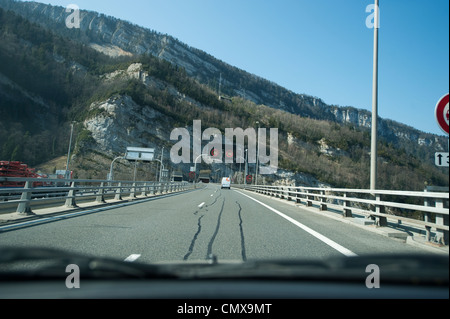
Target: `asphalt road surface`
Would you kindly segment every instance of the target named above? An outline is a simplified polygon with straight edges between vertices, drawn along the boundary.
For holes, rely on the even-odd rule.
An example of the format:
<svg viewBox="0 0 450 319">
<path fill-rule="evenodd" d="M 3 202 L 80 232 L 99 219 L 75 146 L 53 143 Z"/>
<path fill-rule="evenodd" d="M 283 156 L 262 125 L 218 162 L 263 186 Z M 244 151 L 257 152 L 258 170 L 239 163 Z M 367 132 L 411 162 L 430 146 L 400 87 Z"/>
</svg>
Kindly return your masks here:
<svg viewBox="0 0 450 319">
<path fill-rule="evenodd" d="M 110 257 L 122 260 L 146 262 L 206 260 L 213 254 L 219 260 L 235 260 L 239 261 L 280 258 L 321 259 L 336 256 L 348 256 L 381 253 L 425 253 L 421 248 L 408 245 L 402 242 L 312 212 L 292 204 L 240 189 L 221 189 L 219 185 L 209 184 L 199 189 L 171 196 L 155 198 L 130 205 L 118 207 L 111 207 L 102 211 L 43 223 L 6 231 L 0 231 L 0 245 L 18 247 L 50 247 L 100 257 Z"/>
</svg>

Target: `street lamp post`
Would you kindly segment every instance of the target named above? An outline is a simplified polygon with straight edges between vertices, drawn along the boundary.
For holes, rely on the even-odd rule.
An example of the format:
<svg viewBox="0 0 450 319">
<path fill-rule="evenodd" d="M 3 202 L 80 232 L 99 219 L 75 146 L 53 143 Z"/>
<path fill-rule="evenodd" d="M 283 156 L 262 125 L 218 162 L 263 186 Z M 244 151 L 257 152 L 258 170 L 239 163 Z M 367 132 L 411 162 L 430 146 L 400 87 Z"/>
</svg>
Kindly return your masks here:
<svg viewBox="0 0 450 319">
<path fill-rule="evenodd" d="M 241 177 L 242 173 L 241 164 L 242 164 L 240 161 L 239 165 L 240 163 L 239 168 L 239 184 L 241 184 Z M 238 156 L 235 158 L 240 158 L 244 160 L 244 164 L 245 166 L 245 161 L 246 161 L 244 157 L 240 156 Z"/>
<path fill-rule="evenodd" d="M 379 18 L 379 0 L 375 0 L 375 4 L 374 27 L 374 42 L 373 65 L 373 77 L 372 100 L 372 110 L 371 145 L 371 157 L 370 180 L 370 189 L 375 190 L 377 186 L 376 184 L 377 180 L 377 131 L 378 97 L 378 40 Z"/>
<path fill-rule="evenodd" d="M 162 171 L 164 168 L 163 161 L 164 147 L 162 147 L 161 160 L 161 164 L 159 178 L 160 183 L 161 181 Z"/>
<path fill-rule="evenodd" d="M 259 121 L 256 121 L 256 124 L 258 124 L 257 141 L 257 152 L 256 161 L 255 184 L 256 186 L 258 183 L 258 176 L 259 156 L 259 131 L 260 127 L 259 125 Z"/>
<path fill-rule="evenodd" d="M 69 140 L 68 154 L 67 158 L 66 169 L 65 177 L 67 180 L 70 176 L 69 170 L 70 158 L 71 147 L 73 134 L 74 123 L 76 122 L 72 122 L 71 125 L 70 142 Z"/>
<path fill-rule="evenodd" d="M 245 158 L 246 156 L 244 170 L 245 171 L 244 176 L 244 188 L 246 188 L 247 181 L 248 167 L 248 149 L 245 149 Z"/>
<path fill-rule="evenodd" d="M 161 166 L 160 166 L 159 181 L 160 182 L 161 182 L 162 170 L 164 170 L 164 166 L 162 160 L 156 159 L 155 160 L 159 162 L 160 162 Z"/>
<path fill-rule="evenodd" d="M 113 180 L 113 164 L 116 160 L 125 158 L 123 156 L 119 156 L 119 157 L 114 158 L 112 162 L 111 163 L 110 168 L 109 175 L 107 179 L 111 181 Z"/>
</svg>

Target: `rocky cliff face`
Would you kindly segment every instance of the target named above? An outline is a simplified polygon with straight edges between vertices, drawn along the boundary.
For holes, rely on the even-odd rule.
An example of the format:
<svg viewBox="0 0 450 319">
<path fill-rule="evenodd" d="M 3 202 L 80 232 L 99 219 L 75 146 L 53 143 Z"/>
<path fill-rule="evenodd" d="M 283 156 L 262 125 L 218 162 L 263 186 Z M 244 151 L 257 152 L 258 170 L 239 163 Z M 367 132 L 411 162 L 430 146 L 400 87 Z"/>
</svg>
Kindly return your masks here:
<svg viewBox="0 0 450 319">
<path fill-rule="evenodd" d="M 206 85 L 216 88 L 221 74 L 223 93 L 232 96 L 242 96 L 258 104 L 263 104 L 299 115 L 316 119 L 327 120 L 339 123 L 367 129 L 371 128 L 371 112 L 351 107 L 339 107 L 326 104 L 318 98 L 292 92 L 281 87 L 276 84 L 233 67 L 215 58 L 200 50 L 191 47 L 169 36 L 158 33 L 118 19 L 94 12 L 82 11 L 80 29 L 68 29 L 65 25 L 65 20 L 68 15 L 64 8 L 31 2 L 18 2 L 10 0 L 0 0 L 0 7 L 15 11 L 30 20 L 45 26 L 62 35 L 69 36 L 90 46 L 104 53 L 112 55 L 152 54 L 186 69 L 187 73 Z M 379 135 L 388 142 L 395 143 L 409 142 L 418 145 L 432 146 L 437 150 L 442 150 L 446 148 L 447 143 L 444 137 L 424 133 L 396 122 L 388 120 L 380 119 L 379 124 Z"/>
<path fill-rule="evenodd" d="M 168 139 L 167 129 L 168 125 L 162 115 L 156 111 L 150 108 L 143 107 L 135 103 L 129 96 L 117 95 L 105 101 L 92 104 L 90 109 L 96 109 L 100 111 L 97 115 L 85 120 L 84 125 L 91 133 L 98 146 L 98 150 L 107 153 L 124 153 L 127 146 L 148 147 L 154 147 L 158 144 L 149 142 L 161 139 Z"/>
<path fill-rule="evenodd" d="M 130 96 L 117 94 L 106 100 L 92 103 L 89 108 L 90 115 L 84 122 L 84 127 L 91 132 L 93 138 L 99 151 L 106 153 L 113 154 L 124 153 L 127 146 L 144 147 L 154 148 L 158 145 L 160 140 L 168 141 L 171 127 L 171 119 L 150 107 L 137 104 Z M 140 81 L 149 87 L 155 87 L 159 89 L 166 89 L 167 85 L 158 80 L 148 76 L 148 73 L 143 70 L 142 64 L 138 63 L 133 63 L 125 70 L 117 70 L 113 72 L 102 76 L 104 81 L 110 81 L 118 78 L 127 79 L 135 79 Z M 181 95 L 172 87 L 167 89 L 174 95 Z"/>
</svg>

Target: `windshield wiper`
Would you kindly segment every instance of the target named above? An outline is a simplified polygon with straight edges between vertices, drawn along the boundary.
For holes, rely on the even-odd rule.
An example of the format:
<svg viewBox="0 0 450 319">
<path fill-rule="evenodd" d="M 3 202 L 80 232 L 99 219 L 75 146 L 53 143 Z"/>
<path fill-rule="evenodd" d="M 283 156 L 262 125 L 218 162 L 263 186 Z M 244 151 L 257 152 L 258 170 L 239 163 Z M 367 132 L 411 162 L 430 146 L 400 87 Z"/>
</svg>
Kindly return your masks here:
<svg viewBox="0 0 450 319">
<path fill-rule="evenodd" d="M 376 265 L 380 270 L 383 282 L 448 286 L 449 268 L 449 257 L 434 254 L 420 255 L 371 255 L 352 257 L 336 257 L 320 260 L 299 260 L 295 259 L 281 260 L 252 260 L 244 262 L 230 262 L 217 259 L 188 262 L 182 261 L 147 264 L 136 262 L 127 262 L 120 260 L 84 256 L 76 253 L 46 248 L 0 248 L 0 279 L 62 278 L 67 276 L 66 267 L 71 264 L 79 266 L 81 278 L 109 279 L 124 278 L 147 279 L 209 279 L 304 280 L 337 281 L 364 281 L 368 274 L 365 268 L 369 265 Z"/>
<path fill-rule="evenodd" d="M 218 261 L 213 263 L 181 264 L 182 263 L 168 264 L 166 270 L 174 273 L 181 278 L 212 279 L 261 279 L 300 280 L 360 282 L 364 282 L 368 275 L 367 267 L 374 264 L 379 268 L 384 282 L 420 285 L 448 285 L 449 270 L 449 261 L 448 256 L 434 255 L 406 255 L 378 254 L 353 257 L 336 257 L 320 260 L 299 260 L 295 259 L 273 260 L 256 260 L 239 263 L 230 263 Z"/>
<path fill-rule="evenodd" d="M 79 266 L 81 278 L 111 279 L 112 278 L 175 278 L 176 276 L 163 270 L 161 267 L 154 265 L 149 265 L 138 263 L 132 263 L 114 259 L 93 257 L 86 256 L 79 254 L 55 249 L 43 248 L 25 248 L 10 247 L 6 248 L 0 248 L 0 279 L 5 280 L 39 278 L 62 278 L 67 276 L 66 267 L 72 264 Z"/>
</svg>

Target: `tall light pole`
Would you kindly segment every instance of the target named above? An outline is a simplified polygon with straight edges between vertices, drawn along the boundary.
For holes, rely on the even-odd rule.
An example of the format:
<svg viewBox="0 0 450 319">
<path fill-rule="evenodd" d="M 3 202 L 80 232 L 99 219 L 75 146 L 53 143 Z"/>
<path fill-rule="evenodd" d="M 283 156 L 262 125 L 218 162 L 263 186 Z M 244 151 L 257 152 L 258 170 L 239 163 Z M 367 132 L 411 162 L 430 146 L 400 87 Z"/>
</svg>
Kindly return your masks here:
<svg viewBox="0 0 450 319">
<path fill-rule="evenodd" d="M 246 157 L 245 161 L 244 172 L 245 170 L 244 176 L 245 174 L 244 179 L 244 186 L 245 184 L 244 188 L 245 188 L 247 183 L 248 167 L 248 149 L 245 149 L 245 159 Z"/>
<path fill-rule="evenodd" d="M 163 168 L 164 170 L 163 161 L 164 147 L 162 147 L 161 159 L 161 163 L 159 176 L 159 180 L 161 183 L 162 172 Z"/>
<path fill-rule="evenodd" d="M 377 186 L 377 136 L 378 96 L 378 42 L 379 20 L 379 0 L 375 0 L 375 4 L 374 27 L 374 42 L 373 65 L 373 77 L 372 100 L 372 115 L 371 138 L 371 157 L 370 180 L 370 189 L 375 190 Z"/>
<path fill-rule="evenodd" d="M 161 182 L 162 170 L 165 170 L 162 160 L 156 159 L 154 160 L 157 161 L 161 164 L 160 169 L 159 178 L 159 182 Z"/>
<path fill-rule="evenodd" d="M 259 130 L 260 126 L 259 125 L 259 121 L 256 121 L 256 124 L 258 124 L 257 139 L 257 147 L 256 164 L 256 168 L 255 181 L 255 185 L 259 184 L 258 183 L 258 170 L 259 162 L 258 164 L 259 156 Z"/>
<path fill-rule="evenodd" d="M 125 158 L 123 157 L 125 156 L 120 156 L 115 158 L 114 158 L 110 165 L 110 171 L 107 179 L 112 181 L 113 179 L 113 164 L 116 160 L 121 159 Z"/>
<path fill-rule="evenodd" d="M 239 168 L 239 184 L 241 184 L 241 177 L 242 173 L 241 164 L 242 164 L 240 161 L 239 165 L 240 163 Z M 236 156 L 236 160 L 238 158 L 240 158 L 244 160 L 244 166 L 245 164 L 245 158 L 241 156 Z"/>
<path fill-rule="evenodd" d="M 70 160 L 70 156 L 72 140 L 74 124 L 76 122 L 72 122 L 71 125 L 71 129 L 69 145 L 68 152 L 66 168 L 65 178 L 68 179 L 70 177 L 69 168 Z"/>
</svg>

